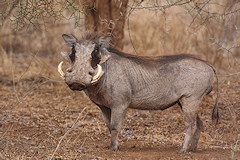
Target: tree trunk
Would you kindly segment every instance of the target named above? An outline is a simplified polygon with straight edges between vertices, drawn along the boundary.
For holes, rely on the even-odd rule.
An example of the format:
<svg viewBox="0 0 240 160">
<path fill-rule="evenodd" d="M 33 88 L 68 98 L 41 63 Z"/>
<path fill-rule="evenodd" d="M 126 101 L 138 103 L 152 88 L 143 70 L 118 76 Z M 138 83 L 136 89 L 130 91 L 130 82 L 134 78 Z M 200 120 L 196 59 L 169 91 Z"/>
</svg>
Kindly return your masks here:
<svg viewBox="0 0 240 160">
<path fill-rule="evenodd" d="M 81 4 L 85 9 L 85 27 L 87 31 L 93 32 L 97 32 L 98 34 L 111 35 L 112 37 L 112 42 L 111 40 L 112 47 L 122 50 L 123 48 L 123 44 L 122 40 L 124 36 L 124 26 L 128 0 L 119 1 L 117 0 L 81 0 Z"/>
</svg>

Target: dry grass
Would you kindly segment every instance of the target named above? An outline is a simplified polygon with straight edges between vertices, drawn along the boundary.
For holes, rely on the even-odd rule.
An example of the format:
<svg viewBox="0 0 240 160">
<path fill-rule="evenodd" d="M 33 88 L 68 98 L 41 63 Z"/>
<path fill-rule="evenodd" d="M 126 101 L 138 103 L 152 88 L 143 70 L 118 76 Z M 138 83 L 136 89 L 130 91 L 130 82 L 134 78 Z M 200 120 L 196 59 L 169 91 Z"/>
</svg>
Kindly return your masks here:
<svg viewBox="0 0 240 160">
<path fill-rule="evenodd" d="M 49 158 L 54 152 L 61 139 L 61 145 L 55 155 L 61 159 L 72 159 L 78 157 L 91 159 L 105 156 L 98 153 L 102 149 L 107 150 L 106 145 L 108 134 L 99 110 L 81 93 L 71 92 L 63 83 L 56 72 L 56 66 L 61 59 L 59 52 L 67 49 L 61 37 L 62 33 L 75 33 L 79 38 L 84 31 L 83 22 L 80 22 L 80 27 L 74 29 L 74 21 L 64 21 L 46 24 L 37 30 L 31 27 L 26 30 L 15 31 L 11 26 L 11 22 L 6 21 L 0 29 L 0 133 L 0 158 L 9 159 L 25 159 L 29 158 L 42 159 Z M 205 16 L 202 12 L 202 18 L 198 17 L 193 21 L 198 12 L 185 13 L 189 8 L 178 6 L 163 11 L 146 9 L 134 10 L 129 17 L 129 21 L 125 27 L 124 51 L 132 54 L 145 55 L 169 55 L 181 53 L 191 53 L 213 64 L 217 69 L 220 76 L 220 91 L 221 96 L 219 105 L 220 111 L 220 123 L 214 130 L 211 124 L 211 110 L 217 94 L 212 93 L 204 100 L 201 114 L 205 127 L 205 131 L 202 135 L 199 144 L 200 149 L 234 149 L 235 153 L 240 152 L 234 145 L 239 135 L 240 115 L 240 74 L 239 43 L 240 39 L 239 30 L 235 30 L 233 26 L 240 27 L 236 22 L 237 13 L 228 17 L 223 21 L 216 18 L 209 19 L 206 23 L 201 24 Z M 183 123 L 181 117 L 181 111 L 174 106 L 170 111 L 160 112 L 130 110 L 122 134 L 123 141 L 134 147 L 129 141 L 137 139 L 140 148 L 145 145 L 157 147 L 157 143 L 165 145 L 170 144 L 179 146 L 183 138 Z M 80 121 L 77 127 L 63 139 L 63 135 L 76 119 L 86 105 L 88 112 L 85 119 Z M 221 13 L 227 9 L 222 7 L 211 5 L 208 10 Z M 106 158 L 112 154 L 105 153 Z M 104 144 L 98 142 L 104 139 Z M 150 5 L 146 2 L 141 5 Z"/>
</svg>

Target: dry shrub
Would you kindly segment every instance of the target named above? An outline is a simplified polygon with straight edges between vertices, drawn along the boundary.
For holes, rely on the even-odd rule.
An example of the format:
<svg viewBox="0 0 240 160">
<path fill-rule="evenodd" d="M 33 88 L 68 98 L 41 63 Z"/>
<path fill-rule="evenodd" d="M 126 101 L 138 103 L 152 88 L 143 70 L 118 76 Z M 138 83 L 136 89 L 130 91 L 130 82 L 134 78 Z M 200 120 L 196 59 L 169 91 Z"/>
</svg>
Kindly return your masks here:
<svg viewBox="0 0 240 160">
<path fill-rule="evenodd" d="M 59 81 L 60 79 L 57 72 L 56 67 L 61 58 L 59 54 L 65 46 L 61 35 L 64 33 L 74 33 L 76 34 L 82 31 L 81 29 L 74 26 L 74 20 L 64 21 L 58 22 L 56 23 L 52 22 L 42 25 L 35 29 L 33 26 L 18 30 L 11 28 L 12 21 L 6 20 L 3 25 L 0 29 L 0 55 L 1 59 L 0 70 L 0 74 L 3 75 L 10 80 L 12 80 L 12 73 L 11 69 L 13 69 L 15 73 L 14 79 L 17 81 L 26 80 L 30 81 L 40 79 L 47 79 L 51 81 Z"/>
<path fill-rule="evenodd" d="M 203 17 L 199 17 L 197 10 L 191 10 L 191 13 L 187 12 L 189 9 L 186 7 L 172 7 L 164 11 L 158 10 L 142 9 L 133 11 L 129 18 L 129 24 L 126 24 L 125 31 L 125 50 L 133 54 L 146 55 L 169 55 L 183 53 L 188 53 L 193 54 L 209 62 L 219 69 L 226 69 L 226 65 L 223 65 L 223 60 L 228 56 L 232 57 L 230 51 L 234 52 L 233 55 L 237 55 L 238 50 L 239 50 L 237 45 L 239 34 L 238 35 L 233 27 L 238 25 L 236 19 L 240 14 L 234 13 L 231 15 L 223 17 L 223 10 L 228 6 L 224 7 L 217 5 L 210 5 L 208 12 L 212 12 L 216 11 L 217 16 L 213 17 L 202 14 Z M 229 47 L 236 45 L 235 50 L 232 48 L 228 52 Z M 148 5 L 143 3 L 143 7 Z M 134 48 L 136 49 L 136 54 L 134 49 Z"/>
<path fill-rule="evenodd" d="M 1 71 L 0 74 L 2 76 L 6 76 L 10 74 L 11 73 L 12 61 L 12 60 L 5 50 L 4 50 L 2 46 L 0 46 L 0 53 L 1 61 L 0 63 L 2 64 L 0 70 Z"/>
</svg>

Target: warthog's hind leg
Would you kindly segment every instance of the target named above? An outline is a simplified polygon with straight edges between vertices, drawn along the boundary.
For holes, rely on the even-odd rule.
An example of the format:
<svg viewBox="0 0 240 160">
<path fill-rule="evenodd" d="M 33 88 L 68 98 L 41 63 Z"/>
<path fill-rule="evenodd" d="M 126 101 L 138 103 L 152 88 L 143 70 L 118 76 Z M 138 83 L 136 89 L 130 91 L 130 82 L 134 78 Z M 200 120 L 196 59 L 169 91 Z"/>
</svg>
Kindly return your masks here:
<svg viewBox="0 0 240 160">
<path fill-rule="evenodd" d="M 197 115 L 201 101 L 200 100 L 192 99 L 189 97 L 187 98 L 182 98 L 182 100 L 180 102 L 182 106 L 183 116 L 184 121 L 186 129 L 186 134 L 184 140 L 184 141 L 180 150 L 179 153 L 185 153 L 189 151 L 188 148 L 189 144 L 191 143 L 193 147 L 192 149 L 196 150 L 197 143 L 200 135 L 200 130 L 198 130 L 197 123 Z M 199 117 L 198 119 L 200 120 Z"/>
<path fill-rule="evenodd" d="M 201 131 L 203 131 L 203 126 L 202 122 L 197 114 L 197 129 L 194 134 L 190 143 L 190 148 L 187 150 L 190 152 L 195 152 L 197 148 L 197 144 L 200 136 Z"/>
</svg>

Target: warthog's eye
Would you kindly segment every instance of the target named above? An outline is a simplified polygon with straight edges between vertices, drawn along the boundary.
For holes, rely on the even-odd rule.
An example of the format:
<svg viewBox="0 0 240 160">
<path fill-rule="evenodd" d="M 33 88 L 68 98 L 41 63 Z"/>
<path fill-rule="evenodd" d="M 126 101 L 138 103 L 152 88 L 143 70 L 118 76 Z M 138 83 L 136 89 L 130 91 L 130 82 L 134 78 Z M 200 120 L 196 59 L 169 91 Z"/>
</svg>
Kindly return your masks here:
<svg viewBox="0 0 240 160">
<path fill-rule="evenodd" d="M 99 47 L 97 46 L 96 46 L 93 51 L 92 54 L 92 56 L 96 56 L 97 55 L 99 51 Z"/>
<path fill-rule="evenodd" d="M 92 67 L 96 67 L 97 65 L 100 61 L 100 57 L 98 56 L 100 56 L 99 52 L 99 48 L 97 45 L 91 54 L 91 63 Z"/>
<path fill-rule="evenodd" d="M 73 44 L 71 54 L 69 56 L 72 62 L 76 61 L 75 60 L 75 52 L 76 54 L 75 46 Z"/>
</svg>

